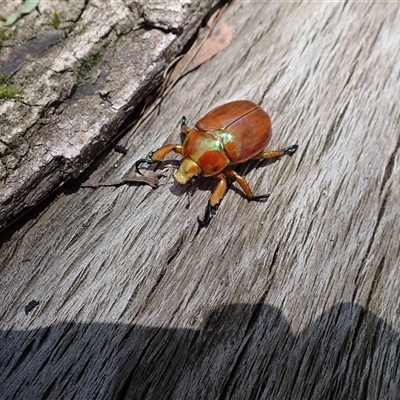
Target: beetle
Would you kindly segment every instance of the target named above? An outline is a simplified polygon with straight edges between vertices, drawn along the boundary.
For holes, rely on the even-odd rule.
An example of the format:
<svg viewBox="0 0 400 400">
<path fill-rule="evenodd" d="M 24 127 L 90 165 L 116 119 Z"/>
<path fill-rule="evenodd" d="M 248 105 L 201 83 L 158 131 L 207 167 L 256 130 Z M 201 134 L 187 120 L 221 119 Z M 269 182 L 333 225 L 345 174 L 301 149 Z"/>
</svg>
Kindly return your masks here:
<svg viewBox="0 0 400 400">
<path fill-rule="evenodd" d="M 170 152 L 174 152 L 183 156 L 177 171 L 173 176 L 176 182 L 183 185 L 188 183 L 197 176 L 214 177 L 218 182 L 209 199 L 204 219 L 198 221 L 201 227 L 207 226 L 211 220 L 228 187 L 227 178 L 235 180 L 243 190 L 249 201 L 267 201 L 269 194 L 255 196 L 246 180 L 231 168 L 236 164 L 244 163 L 249 160 L 259 160 L 280 157 L 284 155 L 292 156 L 296 152 L 298 145 L 294 144 L 279 150 L 263 152 L 271 137 L 271 118 L 259 105 L 247 100 L 238 100 L 221 105 L 213 109 L 200 119 L 196 123 L 193 129 L 188 127 L 186 116 L 181 119 L 181 133 L 185 138 L 182 145 L 168 144 L 149 154 L 147 158 L 139 159 L 135 164 L 137 173 L 141 174 L 140 167 L 143 163 L 151 164 L 159 162 Z"/>
</svg>

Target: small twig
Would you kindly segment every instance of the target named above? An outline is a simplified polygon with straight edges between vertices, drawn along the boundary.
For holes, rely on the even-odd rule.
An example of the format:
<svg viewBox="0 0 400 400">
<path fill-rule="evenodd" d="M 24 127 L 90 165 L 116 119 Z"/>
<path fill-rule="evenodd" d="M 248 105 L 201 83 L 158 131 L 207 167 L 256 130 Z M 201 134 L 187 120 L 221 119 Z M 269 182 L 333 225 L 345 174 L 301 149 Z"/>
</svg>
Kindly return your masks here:
<svg viewBox="0 0 400 400">
<path fill-rule="evenodd" d="M 166 68 L 163 74 L 163 79 L 166 80 L 170 70 L 178 61 L 184 57 L 184 54 L 180 54 L 182 55 L 176 57 Z"/>
<path fill-rule="evenodd" d="M 89 181 L 80 185 L 82 187 L 87 187 L 94 188 L 112 186 L 119 186 L 124 184 L 135 183 L 143 183 L 148 185 L 154 188 L 158 188 L 158 178 L 156 174 L 149 172 L 146 176 L 141 176 L 137 175 L 129 177 L 124 178 L 119 180 L 102 182 L 93 182 Z"/>
</svg>

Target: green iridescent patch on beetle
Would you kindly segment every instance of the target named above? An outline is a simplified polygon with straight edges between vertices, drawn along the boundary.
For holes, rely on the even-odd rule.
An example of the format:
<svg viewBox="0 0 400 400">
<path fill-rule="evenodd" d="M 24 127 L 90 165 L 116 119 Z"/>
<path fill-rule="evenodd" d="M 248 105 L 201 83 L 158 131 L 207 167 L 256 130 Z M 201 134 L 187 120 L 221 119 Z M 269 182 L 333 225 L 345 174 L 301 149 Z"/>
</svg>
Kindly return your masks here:
<svg viewBox="0 0 400 400">
<path fill-rule="evenodd" d="M 225 130 L 219 130 L 215 131 L 215 133 L 218 137 L 222 139 L 222 141 L 224 144 L 232 142 L 234 142 L 234 136 L 229 132 Z"/>
</svg>

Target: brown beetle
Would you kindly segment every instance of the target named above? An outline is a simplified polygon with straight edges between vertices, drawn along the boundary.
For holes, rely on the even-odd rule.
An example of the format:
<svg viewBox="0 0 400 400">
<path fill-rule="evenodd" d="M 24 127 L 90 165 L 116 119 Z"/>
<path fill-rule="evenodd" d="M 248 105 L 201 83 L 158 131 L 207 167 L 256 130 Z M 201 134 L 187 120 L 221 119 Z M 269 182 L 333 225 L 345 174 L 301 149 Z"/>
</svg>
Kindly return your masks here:
<svg viewBox="0 0 400 400">
<path fill-rule="evenodd" d="M 231 178 L 239 184 L 250 201 L 266 201 L 270 194 L 254 196 L 246 180 L 232 169 L 233 165 L 256 159 L 266 159 L 294 154 L 298 148 L 297 144 L 291 145 L 281 150 L 263 152 L 271 137 L 271 120 L 269 116 L 259 105 L 247 100 L 240 100 L 227 103 L 213 109 L 198 121 L 193 129 L 188 128 L 186 118 L 182 117 L 181 131 L 185 138 L 183 145 L 169 144 L 163 146 L 154 152 L 150 153 L 148 158 L 139 160 L 135 163 L 137 172 L 141 174 L 139 168 L 142 163 L 155 163 L 160 161 L 169 153 L 173 151 L 183 156 L 180 166 L 174 176 L 175 181 L 181 184 L 186 184 L 196 176 L 215 177 L 218 183 L 209 200 L 204 220 L 199 220 L 200 226 L 207 226 L 211 220 L 214 211 L 221 201 L 227 190 L 227 177 Z"/>
</svg>

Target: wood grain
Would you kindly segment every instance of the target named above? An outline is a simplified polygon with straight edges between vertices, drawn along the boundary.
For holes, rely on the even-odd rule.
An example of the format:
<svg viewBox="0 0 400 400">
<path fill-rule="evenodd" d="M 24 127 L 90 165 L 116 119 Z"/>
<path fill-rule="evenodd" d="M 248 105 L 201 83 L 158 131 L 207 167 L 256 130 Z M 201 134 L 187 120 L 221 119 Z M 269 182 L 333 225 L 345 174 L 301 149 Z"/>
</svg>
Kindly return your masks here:
<svg viewBox="0 0 400 400">
<path fill-rule="evenodd" d="M 187 189 L 173 183 L 170 169 L 158 188 L 124 186 L 66 191 L 37 216 L 7 235 L 1 248 L 0 383 L 8 398 L 157 398 L 368 399 L 400 399 L 400 246 L 400 153 L 400 11 L 396 4 L 233 2 L 222 19 L 235 31 L 231 46 L 180 81 L 173 93 L 162 104 L 159 115 L 154 114 L 136 133 L 122 141 L 129 155 L 110 154 L 89 179 L 93 181 L 121 179 L 132 173 L 135 161 L 163 144 L 178 141 L 180 117 L 186 115 L 190 125 L 213 107 L 233 99 L 249 99 L 259 103 L 271 114 L 273 125 L 272 149 L 298 142 L 299 152 L 280 161 L 249 164 L 239 168 L 257 194 L 271 192 L 269 203 L 247 203 L 237 188 L 229 191 L 210 226 L 197 234 L 197 216 L 201 216 L 214 183 L 211 178 L 201 183 L 188 204 Z M 33 299 L 41 303 L 26 316 L 23 308 Z"/>
</svg>

